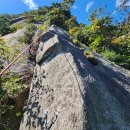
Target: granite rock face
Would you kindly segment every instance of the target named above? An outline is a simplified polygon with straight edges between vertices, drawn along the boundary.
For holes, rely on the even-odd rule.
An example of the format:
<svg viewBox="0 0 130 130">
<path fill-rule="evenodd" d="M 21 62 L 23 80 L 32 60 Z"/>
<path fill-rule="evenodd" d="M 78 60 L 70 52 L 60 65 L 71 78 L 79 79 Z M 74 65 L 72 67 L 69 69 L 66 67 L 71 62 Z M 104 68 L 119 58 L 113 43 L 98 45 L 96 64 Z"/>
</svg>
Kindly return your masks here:
<svg viewBox="0 0 130 130">
<path fill-rule="evenodd" d="M 96 61 L 97 59 L 98 65 L 95 66 L 90 63 L 83 54 L 76 46 L 72 44 L 68 34 L 64 30 L 54 25 L 42 36 L 36 58 L 37 63 L 34 70 L 34 73 L 29 96 L 28 103 L 23 116 L 20 127 L 20 130 L 42 130 L 46 126 L 48 126 L 50 122 L 46 122 L 45 114 L 48 116 L 47 121 L 51 121 L 54 114 L 58 109 L 59 113 L 56 121 L 52 124 L 51 128 L 45 129 L 46 130 L 110 130 L 130 130 L 130 72 L 119 67 L 110 62 L 105 60 L 98 54 L 94 54 Z"/>
</svg>

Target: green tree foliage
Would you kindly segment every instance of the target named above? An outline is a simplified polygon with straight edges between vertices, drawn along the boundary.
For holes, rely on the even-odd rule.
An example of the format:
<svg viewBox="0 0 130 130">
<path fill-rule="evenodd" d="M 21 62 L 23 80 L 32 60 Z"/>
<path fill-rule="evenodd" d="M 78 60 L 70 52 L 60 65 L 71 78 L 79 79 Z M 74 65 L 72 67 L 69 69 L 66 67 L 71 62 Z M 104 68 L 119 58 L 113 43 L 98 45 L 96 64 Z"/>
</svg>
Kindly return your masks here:
<svg viewBox="0 0 130 130">
<path fill-rule="evenodd" d="M 79 46 L 79 44 L 83 43 L 84 44 L 91 48 L 92 50 L 97 52 L 101 54 L 106 58 L 115 63 L 127 69 L 130 69 L 130 14 L 125 12 L 127 17 L 125 18 L 123 22 L 119 24 L 113 25 L 113 18 L 112 18 L 109 16 L 102 16 L 102 8 L 97 9 L 99 10 L 94 10 L 90 16 L 89 19 L 91 22 L 92 23 L 88 26 L 81 24 L 76 24 L 76 20 L 75 17 L 71 17 L 70 19 L 65 22 L 68 27 L 68 32 L 73 36 L 73 40 L 75 44 Z M 126 7 L 124 3 L 122 4 L 120 8 L 122 8 L 122 11 L 125 11 Z"/>
<path fill-rule="evenodd" d="M 109 60 L 113 62 L 118 58 L 118 56 L 114 51 L 106 50 L 105 51 L 101 53 L 104 58 Z"/>
<path fill-rule="evenodd" d="M 34 16 L 35 23 L 36 22 L 43 22 L 44 20 L 44 16 L 42 15 L 38 15 Z"/>
<path fill-rule="evenodd" d="M 0 35 L 2 35 L 2 36 L 12 32 L 12 29 L 10 27 L 10 21 L 13 19 L 18 17 L 18 15 L 0 15 Z"/>
<path fill-rule="evenodd" d="M 26 44 L 30 44 L 32 42 L 33 38 L 34 35 L 36 30 L 36 26 L 34 24 L 30 24 L 26 27 L 26 31 L 24 32 L 24 36 L 19 38 L 19 42 L 26 43 Z"/>
<path fill-rule="evenodd" d="M 0 34 L 3 35 L 8 34 L 10 32 L 10 28 L 9 25 L 10 27 L 10 22 L 8 18 L 9 17 L 4 16 L 0 16 Z"/>
<path fill-rule="evenodd" d="M 126 18 L 125 18 L 123 22 L 119 24 L 113 25 L 113 19 L 108 15 L 102 15 L 102 13 L 104 9 L 102 8 L 97 9 L 93 11 L 89 18 L 90 22 L 92 23 L 88 26 L 84 25 L 85 24 L 80 24 L 76 21 L 76 17 L 71 15 L 70 8 L 74 3 L 74 0 L 64 0 L 61 3 L 53 2 L 51 6 L 47 7 L 48 6 L 40 7 L 39 9 L 30 11 L 31 12 L 25 12 L 23 15 L 27 17 L 27 22 L 33 24 L 41 24 L 37 26 L 38 30 L 43 31 L 53 24 L 57 25 L 62 28 L 69 32 L 69 34 L 73 37 L 72 39 L 76 45 L 80 46 L 80 44 L 83 44 L 89 47 L 93 50 L 101 54 L 105 57 L 112 57 L 114 53 L 116 55 L 114 59 L 112 58 L 107 58 L 110 60 L 128 69 L 130 69 L 130 36 L 129 38 L 130 32 L 130 13 L 127 12 L 128 8 L 125 4 L 129 1 L 127 0 L 123 0 L 121 5 L 115 10 L 120 12 L 118 13 L 124 14 Z M 4 35 L 10 32 L 10 19 L 12 19 L 8 16 L 1 16 L 2 18 L 0 22 L 1 22 L 0 35 Z M 26 43 L 31 43 L 34 32 L 36 29 L 36 27 L 27 27 L 27 31 L 25 32 L 24 37 L 20 38 L 20 41 Z M 21 27 L 19 25 L 14 27 L 12 30 L 16 30 Z M 4 20 L 5 22 L 1 21 Z"/>
<path fill-rule="evenodd" d="M 15 109 L 14 105 L 10 104 L 7 103 L 9 102 L 8 100 L 9 96 L 14 97 L 15 97 L 16 94 L 27 87 L 25 84 L 20 84 L 22 83 L 18 82 L 20 80 L 19 75 L 14 74 L 10 72 L 10 70 L 9 69 L 3 77 L 0 77 L 0 121 L 4 122 L 2 124 L 4 129 L 9 128 L 15 127 L 14 126 L 17 121 L 16 117 L 12 117 L 14 118 L 13 119 L 15 118 L 16 120 L 16 122 L 15 123 L 11 123 L 12 118 L 8 117 L 7 114 L 8 114 L 10 110 L 13 116 L 14 107 Z M 6 64 L 14 59 L 19 52 L 19 48 L 22 46 L 20 45 L 21 46 L 17 45 L 19 46 L 13 45 L 11 46 L 6 43 L 5 42 L 1 37 L 0 39 L 0 71 L 2 70 L 5 65 Z M 4 115 L 7 118 L 3 119 Z"/>
<path fill-rule="evenodd" d="M 19 52 L 19 47 L 21 46 L 18 46 L 14 45 L 10 46 L 5 43 L 4 39 L 0 38 L 0 55 L 1 63 L 4 63 L 6 60 L 8 62 L 12 60 Z"/>
<path fill-rule="evenodd" d="M 37 10 L 29 12 L 25 12 L 24 15 L 25 16 L 27 17 L 27 22 L 29 23 L 33 23 L 42 22 L 44 24 L 45 22 L 48 23 L 49 26 L 53 24 L 57 25 L 65 29 L 66 29 L 66 26 L 65 21 L 69 20 L 72 17 L 70 11 L 70 7 L 73 5 L 74 1 L 75 0 L 65 0 L 61 3 L 54 2 L 53 1 L 52 6 L 48 7 L 47 6 L 41 7 Z M 76 21 L 77 20 L 73 21 L 76 22 Z M 67 28 L 68 30 L 68 27 Z"/>
<path fill-rule="evenodd" d="M 129 38 L 130 30 L 130 24 L 128 18 L 129 20 L 129 13 L 127 19 L 123 19 L 125 20 L 125 22 L 123 21 L 122 23 L 115 25 L 112 24 L 112 18 L 108 16 L 104 16 L 104 17 L 99 16 L 101 13 L 101 8 L 96 14 L 96 11 L 95 11 L 90 15 L 91 25 L 88 26 L 83 29 L 86 32 L 85 41 L 83 41 L 83 43 L 90 47 L 93 50 L 99 53 L 100 53 L 106 58 L 127 69 L 130 69 L 130 36 Z"/>
<path fill-rule="evenodd" d="M 62 7 L 66 10 L 70 10 L 70 7 L 74 4 L 74 0 L 63 0 L 62 4 L 61 2 Z"/>
</svg>

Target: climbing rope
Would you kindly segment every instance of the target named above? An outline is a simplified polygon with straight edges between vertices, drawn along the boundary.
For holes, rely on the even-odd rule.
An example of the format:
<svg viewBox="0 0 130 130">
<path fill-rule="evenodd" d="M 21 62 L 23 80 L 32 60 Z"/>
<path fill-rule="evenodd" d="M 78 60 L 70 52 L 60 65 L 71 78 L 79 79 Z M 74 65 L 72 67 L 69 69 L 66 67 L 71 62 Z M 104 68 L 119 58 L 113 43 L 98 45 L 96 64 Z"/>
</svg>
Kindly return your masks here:
<svg viewBox="0 0 130 130">
<path fill-rule="evenodd" d="M 39 36 L 27 47 L 18 55 L 13 59 L 15 60 L 13 60 L 0 72 L 0 76 L 2 76 L 4 72 L 8 70 L 21 56 L 30 48 L 33 44 L 34 43 L 40 40 L 41 36 L 45 33 L 43 33 Z"/>
</svg>

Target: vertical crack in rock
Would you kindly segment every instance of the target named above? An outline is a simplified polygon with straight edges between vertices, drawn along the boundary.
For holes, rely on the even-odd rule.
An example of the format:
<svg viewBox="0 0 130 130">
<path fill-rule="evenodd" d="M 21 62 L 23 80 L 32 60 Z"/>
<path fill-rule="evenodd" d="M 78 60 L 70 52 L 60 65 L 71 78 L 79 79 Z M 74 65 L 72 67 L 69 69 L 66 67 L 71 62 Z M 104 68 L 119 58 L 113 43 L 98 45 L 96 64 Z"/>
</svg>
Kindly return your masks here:
<svg viewBox="0 0 130 130">
<path fill-rule="evenodd" d="M 59 109 L 60 113 L 57 119 L 50 129 L 51 130 L 130 130 L 130 81 L 129 72 L 123 69 L 118 66 L 113 65 L 112 63 L 105 60 L 98 54 L 94 54 L 98 64 L 97 66 L 93 66 L 86 58 L 83 54 L 71 41 L 68 34 L 62 29 L 54 25 L 42 36 L 36 58 L 36 64 L 32 81 L 28 103 L 23 116 L 20 127 L 20 130 L 39 130 L 44 129 L 46 122 L 45 117 L 45 111 L 48 111 L 48 121 L 51 120 L 55 112 Z"/>
</svg>

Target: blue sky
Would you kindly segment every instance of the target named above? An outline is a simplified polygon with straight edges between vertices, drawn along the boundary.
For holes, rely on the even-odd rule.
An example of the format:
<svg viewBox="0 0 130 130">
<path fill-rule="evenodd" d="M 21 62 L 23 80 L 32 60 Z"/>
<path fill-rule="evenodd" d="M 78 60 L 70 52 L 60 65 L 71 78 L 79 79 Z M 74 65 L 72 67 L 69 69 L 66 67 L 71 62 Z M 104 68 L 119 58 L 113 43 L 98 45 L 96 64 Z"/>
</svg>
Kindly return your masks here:
<svg viewBox="0 0 130 130">
<path fill-rule="evenodd" d="M 87 24 L 89 24 L 89 21 L 87 20 L 89 15 L 95 8 L 104 7 L 105 1 L 106 3 L 106 9 L 104 11 L 104 15 L 109 13 L 119 21 L 120 21 L 121 17 L 122 18 L 116 11 L 112 13 L 116 8 L 116 7 L 120 5 L 121 1 L 120 3 L 121 0 L 75 0 L 75 2 L 72 8 L 71 9 L 72 14 L 76 16 L 79 23 L 81 22 Z M 60 2 L 63 0 L 0 0 L 0 14 L 6 13 L 13 14 L 17 14 L 21 13 L 25 11 L 27 11 L 38 8 L 39 6 L 50 5 L 51 5 L 52 2 Z M 127 4 L 130 5 L 130 0 L 129 1 Z"/>
</svg>

